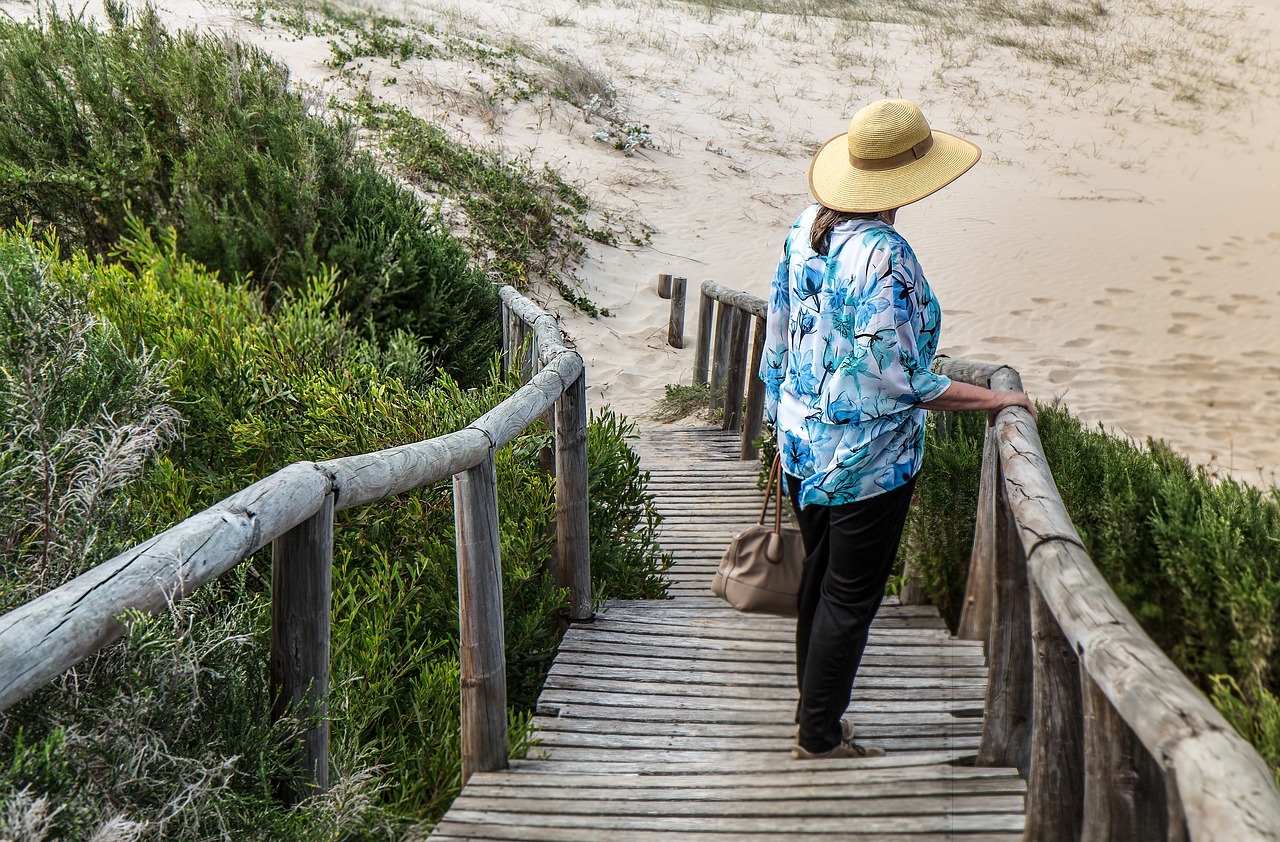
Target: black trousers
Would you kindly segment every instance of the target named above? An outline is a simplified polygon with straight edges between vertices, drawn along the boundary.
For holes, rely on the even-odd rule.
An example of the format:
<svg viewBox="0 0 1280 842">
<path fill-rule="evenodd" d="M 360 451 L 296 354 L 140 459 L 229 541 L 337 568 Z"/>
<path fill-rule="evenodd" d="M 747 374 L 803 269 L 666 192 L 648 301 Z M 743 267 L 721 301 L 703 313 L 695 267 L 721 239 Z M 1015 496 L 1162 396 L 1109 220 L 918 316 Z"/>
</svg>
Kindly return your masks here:
<svg viewBox="0 0 1280 842">
<path fill-rule="evenodd" d="M 834 506 L 812 504 L 801 510 L 797 499 L 800 480 L 788 475 L 787 485 L 803 537 L 806 553 L 798 602 L 796 646 L 799 701 L 795 720 L 799 726 L 798 743 L 809 752 L 822 752 L 835 747 L 842 739 L 840 720 L 847 709 L 871 624 L 881 603 L 901 537 L 916 478 L 912 477 L 905 485 L 871 498 Z"/>
</svg>

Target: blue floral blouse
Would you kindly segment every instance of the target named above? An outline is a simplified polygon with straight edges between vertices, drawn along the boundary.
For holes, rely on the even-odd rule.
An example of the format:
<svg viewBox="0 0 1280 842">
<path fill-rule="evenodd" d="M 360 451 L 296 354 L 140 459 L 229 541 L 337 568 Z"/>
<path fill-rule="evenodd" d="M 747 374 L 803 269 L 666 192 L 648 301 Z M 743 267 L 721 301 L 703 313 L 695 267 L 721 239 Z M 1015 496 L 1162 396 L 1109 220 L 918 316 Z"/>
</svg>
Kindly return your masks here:
<svg viewBox="0 0 1280 842">
<path fill-rule="evenodd" d="M 789 232 L 771 289 L 767 318 L 766 343 L 759 373 L 766 386 L 766 417 L 776 428 L 785 472 L 800 479 L 799 504 L 837 505 L 871 497 L 903 485 L 919 470 L 923 457 L 925 410 L 918 405 L 942 395 L 952 381 L 929 370 L 940 338 L 941 312 L 912 249 L 893 227 L 879 220 L 848 220 L 833 227 L 827 257 L 812 251 L 808 232 L 820 206 L 813 205 L 802 213 Z"/>
</svg>

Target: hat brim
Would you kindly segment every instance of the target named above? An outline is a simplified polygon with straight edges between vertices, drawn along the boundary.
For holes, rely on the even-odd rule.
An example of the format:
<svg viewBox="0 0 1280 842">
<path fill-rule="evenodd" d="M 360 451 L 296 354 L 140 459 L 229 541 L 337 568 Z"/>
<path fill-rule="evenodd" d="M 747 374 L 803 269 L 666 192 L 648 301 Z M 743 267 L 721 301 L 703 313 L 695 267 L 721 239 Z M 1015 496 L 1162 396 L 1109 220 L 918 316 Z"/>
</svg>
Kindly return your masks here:
<svg viewBox="0 0 1280 842">
<path fill-rule="evenodd" d="M 848 133 L 843 133 L 825 142 L 812 159 L 809 171 L 809 188 L 815 199 L 824 206 L 838 211 L 874 213 L 904 206 L 924 198 L 946 186 L 970 169 L 980 159 L 981 151 L 974 143 L 934 129 L 932 146 L 925 155 L 902 166 L 887 170 L 871 171 L 854 168 L 849 162 Z"/>
</svg>

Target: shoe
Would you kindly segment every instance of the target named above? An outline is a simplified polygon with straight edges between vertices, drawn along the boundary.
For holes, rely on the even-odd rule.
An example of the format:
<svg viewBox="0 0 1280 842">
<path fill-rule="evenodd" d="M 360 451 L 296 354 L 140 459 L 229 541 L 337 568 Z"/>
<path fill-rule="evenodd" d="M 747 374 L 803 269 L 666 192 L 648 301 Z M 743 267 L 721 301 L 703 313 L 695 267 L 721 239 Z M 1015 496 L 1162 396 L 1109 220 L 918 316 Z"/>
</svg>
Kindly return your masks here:
<svg viewBox="0 0 1280 842">
<path fill-rule="evenodd" d="M 853 722 L 847 718 L 841 718 L 842 742 L 826 752 L 814 753 L 807 751 L 797 743 L 793 748 L 791 754 L 793 759 L 802 760 L 837 759 L 876 757 L 886 756 L 886 751 L 882 747 L 860 745 L 853 741 L 854 731 Z"/>
</svg>

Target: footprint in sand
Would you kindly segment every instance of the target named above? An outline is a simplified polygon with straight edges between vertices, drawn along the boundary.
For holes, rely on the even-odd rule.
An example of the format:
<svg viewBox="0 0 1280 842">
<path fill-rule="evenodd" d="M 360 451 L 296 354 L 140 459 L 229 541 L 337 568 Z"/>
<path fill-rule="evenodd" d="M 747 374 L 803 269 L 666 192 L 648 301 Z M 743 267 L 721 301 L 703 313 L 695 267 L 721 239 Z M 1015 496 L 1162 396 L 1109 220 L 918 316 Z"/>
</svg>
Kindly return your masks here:
<svg viewBox="0 0 1280 842">
<path fill-rule="evenodd" d="M 1095 305 L 1108 307 L 1112 306 L 1112 302 L 1108 299 L 1096 299 L 1092 301 Z"/>
<path fill-rule="evenodd" d="M 1115 332 L 1134 333 L 1133 329 L 1127 326 L 1119 325 L 1115 325 L 1107 323 L 1099 323 L 1095 325 L 1095 329 L 1099 331 L 1106 332 L 1117 333 Z"/>
<path fill-rule="evenodd" d="M 1263 300 L 1259 297 L 1251 294 L 1237 293 L 1231 295 L 1231 298 L 1237 301 L 1252 303 L 1257 303 Z"/>
<path fill-rule="evenodd" d="M 1043 305 L 1057 303 L 1056 299 L 1044 297 L 1034 297 L 1030 299 L 1034 304 Z"/>
<path fill-rule="evenodd" d="M 1072 382 L 1075 378 L 1077 372 L 1067 369 L 1052 369 L 1047 376 L 1050 382 L 1056 385 L 1061 384 L 1066 384 Z"/>
<path fill-rule="evenodd" d="M 1010 345 L 1028 345 L 1024 340 L 1012 337 L 998 336 L 989 336 L 982 339 L 983 343 L 988 344 L 1009 346 Z"/>
<path fill-rule="evenodd" d="M 1270 232 L 1268 236 L 1270 239 L 1280 241 L 1280 232 Z"/>
<path fill-rule="evenodd" d="M 1218 310 L 1228 315 L 1234 315 L 1239 309 L 1239 304 L 1221 304 L 1217 306 Z"/>
<path fill-rule="evenodd" d="M 1134 292 L 1132 289 L 1115 287 L 1108 287 L 1104 290 L 1111 295 L 1120 295 L 1131 294 Z M 1158 275 L 1156 279 L 1160 279 Z"/>
<path fill-rule="evenodd" d="M 1079 337 L 1075 339 L 1065 341 L 1063 344 L 1066 347 L 1078 348 L 1091 346 L 1094 342 L 1093 338 L 1085 337 Z"/>
<path fill-rule="evenodd" d="M 1171 335 L 1185 335 L 1188 331 L 1188 325 L 1184 324 L 1176 324 L 1167 329 L 1167 333 Z"/>
<path fill-rule="evenodd" d="M 1179 311 L 1175 311 L 1172 315 L 1175 319 L 1184 320 L 1193 320 L 1199 317 L 1199 314 L 1195 312 Z"/>
<path fill-rule="evenodd" d="M 1024 318 L 1032 312 L 1030 309 L 1019 309 L 1017 310 L 1010 311 L 1010 315 L 1019 318 Z"/>
</svg>

